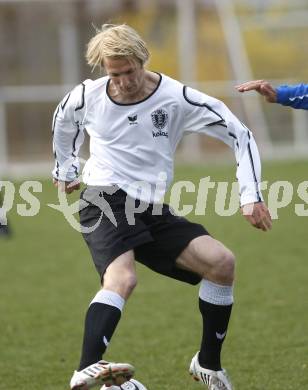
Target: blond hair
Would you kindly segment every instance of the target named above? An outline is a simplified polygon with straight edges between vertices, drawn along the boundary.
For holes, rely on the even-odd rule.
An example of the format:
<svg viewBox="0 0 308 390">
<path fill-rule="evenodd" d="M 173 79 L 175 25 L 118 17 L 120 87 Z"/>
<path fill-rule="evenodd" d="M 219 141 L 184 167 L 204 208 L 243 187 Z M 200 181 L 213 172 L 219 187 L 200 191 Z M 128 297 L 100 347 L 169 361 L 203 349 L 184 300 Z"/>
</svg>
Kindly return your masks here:
<svg viewBox="0 0 308 390">
<path fill-rule="evenodd" d="M 114 57 L 131 56 L 138 60 L 142 65 L 146 64 L 149 59 L 150 55 L 145 43 L 136 31 L 126 24 L 117 25 L 113 24 L 103 24 L 101 29 L 97 29 L 97 33 L 89 42 L 87 47 L 86 58 L 87 62 L 92 68 L 93 71 L 97 66 L 104 67 L 104 57 Z"/>
</svg>

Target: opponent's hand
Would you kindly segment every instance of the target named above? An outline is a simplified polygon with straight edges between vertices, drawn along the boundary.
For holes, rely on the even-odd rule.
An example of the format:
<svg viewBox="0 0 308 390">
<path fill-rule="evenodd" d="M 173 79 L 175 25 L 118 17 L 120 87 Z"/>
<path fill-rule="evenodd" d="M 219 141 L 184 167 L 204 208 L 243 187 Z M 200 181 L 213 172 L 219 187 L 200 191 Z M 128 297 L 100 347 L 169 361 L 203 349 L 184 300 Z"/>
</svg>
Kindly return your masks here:
<svg viewBox="0 0 308 390">
<path fill-rule="evenodd" d="M 269 231 L 272 227 L 272 220 L 268 209 L 264 202 L 256 202 L 258 203 L 253 203 L 247 204 L 241 207 L 241 210 L 244 217 L 255 227 L 264 231 Z"/>
<path fill-rule="evenodd" d="M 264 96 L 267 101 L 271 103 L 276 103 L 277 101 L 277 93 L 276 91 L 268 81 L 262 80 L 255 80 L 253 81 L 245 82 L 245 83 L 235 86 L 236 89 L 240 92 L 244 92 L 254 90 L 256 91 L 263 96 Z"/>
<path fill-rule="evenodd" d="M 58 181 L 57 179 L 53 179 L 53 183 L 55 187 L 60 188 L 61 191 L 66 193 L 69 194 L 76 190 L 79 190 L 80 188 L 80 182 L 76 180 L 71 182 L 65 181 Z"/>
</svg>

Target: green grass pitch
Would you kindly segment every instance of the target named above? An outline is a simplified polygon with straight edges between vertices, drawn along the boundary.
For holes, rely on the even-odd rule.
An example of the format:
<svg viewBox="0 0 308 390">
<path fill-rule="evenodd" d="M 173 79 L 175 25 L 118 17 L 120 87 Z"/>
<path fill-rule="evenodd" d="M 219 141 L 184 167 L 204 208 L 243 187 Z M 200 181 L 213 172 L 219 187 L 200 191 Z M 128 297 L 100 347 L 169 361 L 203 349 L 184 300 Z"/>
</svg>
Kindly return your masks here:
<svg viewBox="0 0 308 390">
<path fill-rule="evenodd" d="M 0 390 L 57 390 L 68 389 L 68 381 L 79 360 L 84 316 L 89 302 L 100 285 L 87 248 L 78 232 L 74 231 L 59 212 L 47 207 L 46 203 L 57 203 L 56 192 L 50 181 L 44 180 L 42 193 L 36 194 L 41 204 L 40 212 L 34 217 L 20 217 L 16 211 L 17 198 L 9 216 L 14 236 L 9 240 L 0 239 Z M 294 211 L 295 203 L 302 203 L 295 192 L 292 203 L 279 212 L 279 219 L 274 221 L 272 232 L 265 233 L 252 228 L 239 213 L 231 217 L 220 217 L 213 212 L 214 199 L 210 196 L 206 216 L 196 217 L 192 214 L 189 218 L 204 224 L 214 236 L 234 251 L 237 258 L 237 268 L 234 309 L 223 351 L 223 366 L 228 369 L 236 390 L 291 390 L 308 389 L 308 217 L 297 217 Z M 149 390 L 194 390 L 202 387 L 189 377 L 187 370 L 191 358 L 198 349 L 201 331 L 201 323 L 197 304 L 198 287 L 191 287 L 153 273 L 138 265 L 139 284 L 126 307 L 122 319 L 106 355 L 106 359 L 131 362 L 136 368 L 136 378 L 148 386 Z M 296 189 L 300 182 L 307 180 L 308 160 L 285 163 L 265 163 L 262 177 L 272 183 L 277 180 L 289 180 Z M 234 167 L 178 167 L 176 179 L 198 181 L 200 177 L 211 176 L 213 180 L 234 181 Z M 186 203 L 195 199 L 194 193 L 184 196 Z"/>
</svg>

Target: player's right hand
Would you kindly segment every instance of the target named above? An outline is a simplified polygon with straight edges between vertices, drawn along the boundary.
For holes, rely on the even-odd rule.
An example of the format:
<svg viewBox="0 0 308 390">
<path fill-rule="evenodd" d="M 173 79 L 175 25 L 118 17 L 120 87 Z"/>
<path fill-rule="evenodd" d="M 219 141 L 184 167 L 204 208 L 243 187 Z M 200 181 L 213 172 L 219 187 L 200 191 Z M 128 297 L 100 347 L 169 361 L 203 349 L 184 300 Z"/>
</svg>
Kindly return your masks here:
<svg viewBox="0 0 308 390">
<path fill-rule="evenodd" d="M 65 181 L 60 181 L 54 178 L 53 181 L 54 186 L 58 188 L 60 188 L 61 191 L 66 193 L 69 194 L 76 190 L 79 190 L 80 188 L 80 182 L 76 180 L 71 182 Z"/>
<path fill-rule="evenodd" d="M 234 87 L 240 92 L 245 92 L 253 90 L 257 91 L 260 94 L 265 97 L 266 100 L 271 103 L 276 103 L 277 101 L 277 93 L 276 91 L 268 81 L 262 80 L 256 80 L 252 81 L 249 81 L 236 86 Z"/>
</svg>

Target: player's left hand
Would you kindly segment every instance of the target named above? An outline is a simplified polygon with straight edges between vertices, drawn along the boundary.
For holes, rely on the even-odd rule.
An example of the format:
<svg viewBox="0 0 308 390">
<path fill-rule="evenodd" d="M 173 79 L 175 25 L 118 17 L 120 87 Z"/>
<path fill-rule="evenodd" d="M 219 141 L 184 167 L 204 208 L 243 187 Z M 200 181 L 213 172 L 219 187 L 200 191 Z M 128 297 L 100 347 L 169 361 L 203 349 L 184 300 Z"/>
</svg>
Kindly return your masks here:
<svg viewBox="0 0 308 390">
<path fill-rule="evenodd" d="M 241 209 L 242 213 L 247 220 L 255 227 L 264 231 L 269 231 L 272 227 L 272 221 L 271 216 L 267 207 L 264 202 L 256 202 L 258 203 L 253 203 L 247 204 L 241 207 Z"/>
</svg>

